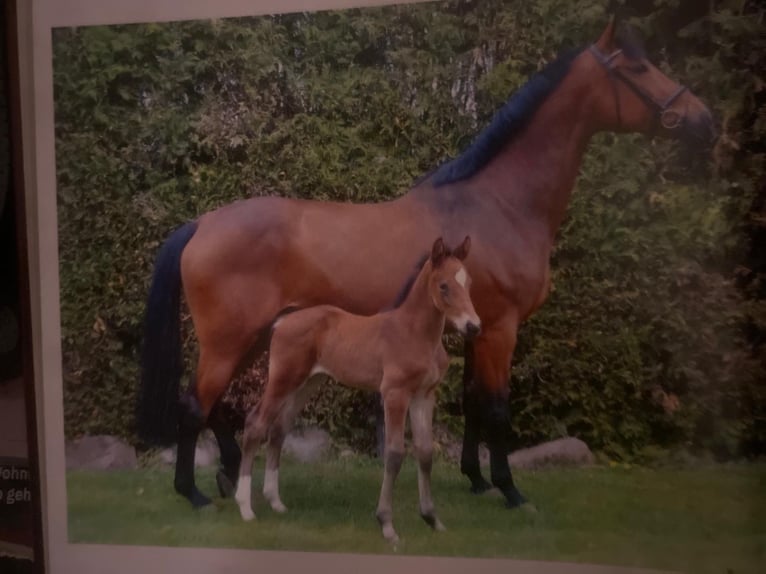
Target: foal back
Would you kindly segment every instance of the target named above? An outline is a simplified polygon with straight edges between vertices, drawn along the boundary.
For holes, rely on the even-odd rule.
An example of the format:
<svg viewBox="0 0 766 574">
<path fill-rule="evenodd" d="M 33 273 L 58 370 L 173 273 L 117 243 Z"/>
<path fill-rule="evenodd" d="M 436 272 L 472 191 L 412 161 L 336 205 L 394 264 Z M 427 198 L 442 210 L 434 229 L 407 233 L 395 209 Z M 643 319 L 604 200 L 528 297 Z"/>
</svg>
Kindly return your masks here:
<svg viewBox="0 0 766 574">
<path fill-rule="evenodd" d="M 368 316 L 356 315 L 330 305 L 323 305 L 294 312 L 282 318 L 274 325 L 270 346 L 269 369 L 270 387 L 284 387 L 284 393 L 290 393 L 314 375 L 325 374 L 349 386 L 370 391 L 378 390 L 383 371 L 385 352 L 385 332 L 387 313 Z"/>
</svg>

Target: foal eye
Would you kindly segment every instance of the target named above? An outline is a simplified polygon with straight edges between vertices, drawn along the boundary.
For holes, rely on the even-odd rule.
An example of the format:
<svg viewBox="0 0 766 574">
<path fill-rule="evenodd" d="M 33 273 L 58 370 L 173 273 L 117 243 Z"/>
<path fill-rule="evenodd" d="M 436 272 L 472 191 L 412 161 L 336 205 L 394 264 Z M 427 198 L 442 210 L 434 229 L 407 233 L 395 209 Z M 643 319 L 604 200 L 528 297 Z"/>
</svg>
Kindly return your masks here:
<svg viewBox="0 0 766 574">
<path fill-rule="evenodd" d="M 442 283 L 439 285 L 440 291 L 444 294 L 446 294 L 448 291 L 448 286 L 446 283 Z"/>
</svg>

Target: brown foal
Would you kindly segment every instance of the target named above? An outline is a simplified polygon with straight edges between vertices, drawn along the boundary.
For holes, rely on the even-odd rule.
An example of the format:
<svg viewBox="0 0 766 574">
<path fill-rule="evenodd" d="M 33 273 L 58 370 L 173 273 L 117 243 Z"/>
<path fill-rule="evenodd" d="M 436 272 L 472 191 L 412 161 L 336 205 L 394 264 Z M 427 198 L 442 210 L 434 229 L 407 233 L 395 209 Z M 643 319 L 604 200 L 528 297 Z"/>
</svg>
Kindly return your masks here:
<svg viewBox="0 0 766 574">
<path fill-rule="evenodd" d="M 254 455 L 263 442 L 268 441 L 263 494 L 275 511 L 283 513 L 286 509 L 279 496 L 278 469 L 282 445 L 295 417 L 316 388 L 316 384 L 329 376 L 347 386 L 382 393 L 385 414 L 385 472 L 376 514 L 385 538 L 394 543 L 399 541 L 392 522 L 392 490 L 405 454 L 405 419 L 409 411 L 415 458 L 418 462 L 418 478 L 421 516 L 435 530 L 444 530 L 435 514 L 430 485 L 432 458 L 432 422 L 436 387 L 448 368 L 448 355 L 442 344 L 442 336 L 447 320 L 462 334 L 471 337 L 480 332 L 480 321 L 469 295 L 470 279 L 462 262 L 470 249 L 470 237 L 466 239 L 451 253 L 440 238 L 435 241 L 430 254 L 395 308 L 370 316 L 356 315 L 330 305 L 311 307 L 284 316 L 275 322 L 270 345 L 269 376 L 262 403 L 247 416 L 243 438 L 243 456 L 236 493 L 241 515 L 245 521 L 254 519 L 251 501 L 251 477 Z"/>
</svg>

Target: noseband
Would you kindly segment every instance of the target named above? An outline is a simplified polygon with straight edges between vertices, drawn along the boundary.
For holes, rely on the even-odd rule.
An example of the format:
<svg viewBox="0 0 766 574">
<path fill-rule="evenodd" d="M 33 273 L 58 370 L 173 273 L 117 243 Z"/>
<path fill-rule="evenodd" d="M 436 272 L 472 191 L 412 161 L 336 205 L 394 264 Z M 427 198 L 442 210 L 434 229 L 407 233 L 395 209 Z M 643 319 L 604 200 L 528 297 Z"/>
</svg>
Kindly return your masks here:
<svg viewBox="0 0 766 574">
<path fill-rule="evenodd" d="M 613 86 L 617 111 L 618 121 L 622 125 L 620 103 L 615 78 L 621 81 L 637 95 L 655 114 L 656 121 L 665 129 L 672 130 L 679 128 L 684 122 L 686 116 L 670 109 L 670 106 L 688 89 L 681 85 L 668 97 L 663 100 L 658 100 L 638 85 L 629 77 L 621 73 L 619 69 L 611 64 L 622 52 L 621 48 L 606 56 L 594 44 L 588 48 L 598 62 L 606 69 Z"/>
</svg>

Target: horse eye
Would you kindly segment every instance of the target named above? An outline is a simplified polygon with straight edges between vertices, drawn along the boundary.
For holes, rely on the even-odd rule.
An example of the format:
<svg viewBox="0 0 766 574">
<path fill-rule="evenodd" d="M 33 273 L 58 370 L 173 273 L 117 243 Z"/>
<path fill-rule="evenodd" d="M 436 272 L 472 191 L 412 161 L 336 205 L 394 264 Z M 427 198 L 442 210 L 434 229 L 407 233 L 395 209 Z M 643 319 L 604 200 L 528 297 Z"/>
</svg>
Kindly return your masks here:
<svg viewBox="0 0 766 574">
<path fill-rule="evenodd" d="M 442 283 L 439 285 L 440 291 L 444 294 L 446 294 L 448 291 L 448 286 L 446 283 Z"/>
</svg>

